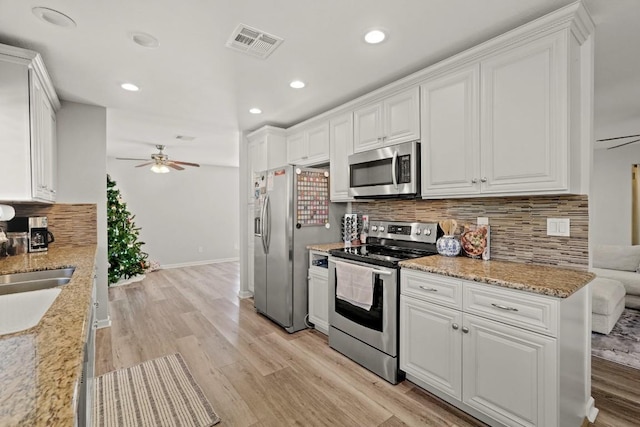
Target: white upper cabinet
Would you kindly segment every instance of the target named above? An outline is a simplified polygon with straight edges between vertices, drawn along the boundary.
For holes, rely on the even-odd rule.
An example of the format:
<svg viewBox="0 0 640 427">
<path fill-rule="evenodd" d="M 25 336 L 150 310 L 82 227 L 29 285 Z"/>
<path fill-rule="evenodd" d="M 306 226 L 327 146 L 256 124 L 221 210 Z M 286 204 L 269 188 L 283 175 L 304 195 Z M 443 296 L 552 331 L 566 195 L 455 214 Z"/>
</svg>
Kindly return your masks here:
<svg viewBox="0 0 640 427">
<path fill-rule="evenodd" d="M 482 123 L 481 127 L 482 191 L 494 193 L 528 191 L 568 191 L 569 123 L 567 113 L 569 109 L 568 63 L 570 55 L 566 34 L 558 33 L 531 42 L 512 47 L 481 62 L 481 101 Z"/>
<path fill-rule="evenodd" d="M 330 142 L 330 198 L 332 202 L 344 202 L 354 200 L 349 195 L 349 175 L 348 156 L 353 154 L 353 113 L 348 113 L 331 119 L 329 124 Z"/>
<path fill-rule="evenodd" d="M 422 82 L 422 197 L 427 198 L 457 197 L 478 195 L 569 194 L 584 192 L 588 148 L 591 99 L 585 92 L 593 65 L 589 45 L 583 45 L 588 35 L 587 27 L 580 14 L 576 12 L 576 26 L 567 25 L 567 19 L 555 28 L 549 21 L 541 29 L 534 23 L 492 40 L 490 48 L 479 48 L 477 54 L 463 66 L 456 68 L 456 57 L 448 62 L 449 71 Z M 572 8 L 565 8 L 567 14 Z"/>
<path fill-rule="evenodd" d="M 354 152 L 360 152 L 379 147 L 391 145 L 420 139 L 420 120 L 419 87 L 413 87 L 398 93 L 394 94 L 374 103 L 359 108 L 354 111 Z"/>
<path fill-rule="evenodd" d="M 56 191 L 56 163 L 57 153 L 56 120 L 55 113 L 39 79 L 34 72 L 30 72 L 30 80 L 31 100 L 30 104 L 31 128 L 31 172 L 32 194 L 33 198 L 45 201 L 55 201 Z"/>
<path fill-rule="evenodd" d="M 448 196 L 454 194 L 470 194 L 479 191 L 480 159 L 479 115 L 479 82 L 480 68 L 477 63 L 457 71 L 430 80 L 421 86 L 422 96 L 421 117 L 422 121 L 421 166 L 421 187 L 423 196 Z"/>
<path fill-rule="evenodd" d="M 0 201 L 25 201 L 54 202 L 56 193 L 56 123 L 55 114 L 60 105 L 41 57 L 35 52 L 0 44 L 0 97 L 3 101 L 0 106 L 0 151 L 3 155 L 3 173 L 12 179 L 0 180 Z"/>
<path fill-rule="evenodd" d="M 247 171 L 249 175 L 248 180 L 249 186 L 247 194 L 249 203 L 254 203 L 255 197 L 255 183 L 254 178 L 256 173 L 280 166 L 286 164 L 286 156 L 285 133 L 284 129 L 269 126 L 265 126 L 247 135 L 248 146 L 247 151 L 248 162 Z"/>
<path fill-rule="evenodd" d="M 289 135 L 286 142 L 287 150 L 287 163 L 299 165 L 311 165 L 329 162 L 329 121 L 324 121 L 313 125 L 308 128 L 298 131 Z"/>
</svg>

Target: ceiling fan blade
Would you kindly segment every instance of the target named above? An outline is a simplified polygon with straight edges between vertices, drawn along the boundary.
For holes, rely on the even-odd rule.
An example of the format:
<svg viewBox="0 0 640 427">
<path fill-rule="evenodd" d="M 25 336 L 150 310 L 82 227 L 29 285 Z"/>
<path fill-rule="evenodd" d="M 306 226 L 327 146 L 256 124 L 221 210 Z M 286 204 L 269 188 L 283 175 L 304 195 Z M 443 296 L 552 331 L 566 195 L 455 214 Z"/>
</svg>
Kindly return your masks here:
<svg viewBox="0 0 640 427">
<path fill-rule="evenodd" d="M 148 162 L 138 165 L 134 166 L 136 167 L 142 167 L 154 164 L 156 162 L 150 161 L 152 162 Z"/>
<path fill-rule="evenodd" d="M 180 161 L 171 161 L 176 164 L 189 166 L 200 167 L 200 165 L 195 163 L 186 162 Z"/>
<path fill-rule="evenodd" d="M 144 161 L 149 159 L 147 158 L 124 158 L 116 157 L 117 160 L 129 160 Z"/>
<path fill-rule="evenodd" d="M 640 141 L 640 139 L 637 139 L 632 141 L 623 143 L 616 146 L 606 148 L 608 149 L 608 150 L 621 147 L 624 146 L 635 143 Z M 638 136 L 640 136 L 639 134 Z"/>
<path fill-rule="evenodd" d="M 629 135 L 627 136 L 615 137 L 611 138 L 601 139 L 597 140 L 597 142 L 602 142 L 614 140 L 629 138 L 640 137 L 640 135 Z"/>
<path fill-rule="evenodd" d="M 184 170 L 184 168 L 175 164 L 177 162 L 169 161 L 171 162 L 167 162 L 166 165 L 167 166 L 177 170 Z"/>
</svg>

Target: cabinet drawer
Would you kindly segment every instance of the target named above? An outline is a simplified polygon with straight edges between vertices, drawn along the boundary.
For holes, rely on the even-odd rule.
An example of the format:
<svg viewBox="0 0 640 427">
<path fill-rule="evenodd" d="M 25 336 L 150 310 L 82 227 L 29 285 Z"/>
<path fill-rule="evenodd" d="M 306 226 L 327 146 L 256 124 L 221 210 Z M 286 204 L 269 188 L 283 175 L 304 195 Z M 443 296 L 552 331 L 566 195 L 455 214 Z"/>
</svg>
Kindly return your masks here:
<svg viewBox="0 0 640 427">
<path fill-rule="evenodd" d="M 438 275 L 410 270 L 402 269 L 401 274 L 401 294 L 436 303 L 445 306 L 458 309 L 462 309 L 462 280 L 452 279 Z"/>
<path fill-rule="evenodd" d="M 557 337 L 558 319 L 558 301 L 550 297 L 544 297 L 521 291 L 516 291 L 500 288 L 490 285 L 482 285 L 464 282 L 463 311 L 470 313 L 550 336 Z"/>
</svg>

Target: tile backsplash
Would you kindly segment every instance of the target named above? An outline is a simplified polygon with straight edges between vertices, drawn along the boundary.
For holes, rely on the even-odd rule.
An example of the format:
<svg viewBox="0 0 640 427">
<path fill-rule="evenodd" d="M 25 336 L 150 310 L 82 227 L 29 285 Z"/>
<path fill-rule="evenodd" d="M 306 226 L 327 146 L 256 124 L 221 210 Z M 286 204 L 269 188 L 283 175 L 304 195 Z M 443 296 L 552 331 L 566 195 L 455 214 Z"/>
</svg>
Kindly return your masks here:
<svg viewBox="0 0 640 427">
<path fill-rule="evenodd" d="M 9 203 L 16 209 L 16 216 L 47 216 L 48 220 L 49 229 L 56 239 L 53 245 L 62 246 L 73 246 L 80 245 L 97 244 L 97 209 L 96 204 L 47 204 Z"/>
<path fill-rule="evenodd" d="M 371 220 L 386 220 L 436 222 L 447 218 L 456 219 L 459 224 L 476 223 L 477 217 L 488 217 L 491 228 L 491 259 L 528 263 L 544 264 L 586 270 L 588 266 L 588 196 L 582 195 L 564 196 L 501 197 L 435 200 L 402 200 L 358 202 L 352 203 L 352 212 L 360 214 L 368 214 Z M 547 218 L 570 218 L 570 237 L 554 237 L 546 235 Z"/>
</svg>

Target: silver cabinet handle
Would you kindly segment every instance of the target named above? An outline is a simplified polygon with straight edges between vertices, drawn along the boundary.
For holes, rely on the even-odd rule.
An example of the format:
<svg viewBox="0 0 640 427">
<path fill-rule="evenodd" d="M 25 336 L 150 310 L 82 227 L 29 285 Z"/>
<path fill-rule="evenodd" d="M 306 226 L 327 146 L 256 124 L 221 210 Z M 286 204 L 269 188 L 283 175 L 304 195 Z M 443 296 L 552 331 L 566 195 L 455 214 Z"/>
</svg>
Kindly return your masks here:
<svg viewBox="0 0 640 427">
<path fill-rule="evenodd" d="M 421 285 L 420 284 L 419 288 L 425 291 L 430 292 L 437 292 L 438 290 L 434 288 L 428 288 Z"/>
<path fill-rule="evenodd" d="M 459 325 L 455 323 L 453 323 L 452 326 L 453 329 L 456 330 L 459 328 Z"/>
<path fill-rule="evenodd" d="M 478 183 L 478 179 L 477 178 L 473 178 L 471 181 L 472 184 L 474 184 Z"/>
<path fill-rule="evenodd" d="M 506 306 L 499 304 L 492 303 L 491 305 L 496 308 L 507 311 L 513 311 L 517 312 L 518 310 L 518 309 L 511 307 Z"/>
<path fill-rule="evenodd" d="M 488 181 L 486 177 L 482 177 L 481 180 L 481 182 L 486 183 Z"/>
<path fill-rule="evenodd" d="M 469 333 L 469 329 L 467 327 L 463 326 L 462 328 L 462 332 L 465 333 Z"/>
</svg>

